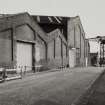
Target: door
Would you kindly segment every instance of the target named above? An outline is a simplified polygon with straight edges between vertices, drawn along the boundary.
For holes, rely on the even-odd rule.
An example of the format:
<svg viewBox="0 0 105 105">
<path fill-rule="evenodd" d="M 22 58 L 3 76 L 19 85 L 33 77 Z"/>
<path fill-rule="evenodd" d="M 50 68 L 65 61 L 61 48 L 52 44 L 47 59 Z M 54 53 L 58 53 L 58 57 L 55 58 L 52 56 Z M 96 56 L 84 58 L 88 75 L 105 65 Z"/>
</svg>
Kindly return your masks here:
<svg viewBox="0 0 105 105">
<path fill-rule="evenodd" d="M 26 67 L 26 70 L 31 70 L 32 64 L 32 44 L 27 43 L 17 42 L 17 66 L 22 66 Z"/>
<path fill-rule="evenodd" d="M 69 67 L 75 67 L 76 63 L 76 62 L 75 59 L 76 61 L 76 57 L 75 54 L 76 54 L 75 49 L 71 49 L 73 50 L 69 50 Z"/>
</svg>

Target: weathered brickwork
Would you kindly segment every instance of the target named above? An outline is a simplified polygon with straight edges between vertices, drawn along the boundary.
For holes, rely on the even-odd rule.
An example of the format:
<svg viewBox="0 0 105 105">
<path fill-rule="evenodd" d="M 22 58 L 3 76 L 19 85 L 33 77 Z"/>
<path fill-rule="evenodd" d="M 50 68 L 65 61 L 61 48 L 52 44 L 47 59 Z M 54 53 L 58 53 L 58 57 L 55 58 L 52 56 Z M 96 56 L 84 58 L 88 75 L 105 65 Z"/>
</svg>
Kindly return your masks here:
<svg viewBox="0 0 105 105">
<path fill-rule="evenodd" d="M 17 27 L 16 28 L 16 39 L 21 40 L 26 40 L 27 42 L 30 41 L 34 41 L 35 37 L 34 32 L 28 25 L 22 25 Z"/>
<path fill-rule="evenodd" d="M 35 51 L 35 59 L 36 63 L 35 61 L 36 65 L 39 64 L 44 65 L 44 64 L 46 60 L 46 48 L 45 43 L 41 38 L 37 36 L 36 38 Z"/>
<path fill-rule="evenodd" d="M 75 26 L 75 47 L 80 49 L 80 47 L 81 45 L 80 46 L 81 41 L 80 37 L 81 39 L 81 30 L 78 24 L 76 25 Z"/>
<path fill-rule="evenodd" d="M 17 65 L 17 43 L 19 42 L 23 43 L 23 46 L 26 43 L 30 45 L 32 48 L 32 66 L 40 65 L 46 68 L 50 68 L 64 66 L 62 65 L 66 66 L 67 64 L 67 43 L 65 39 L 60 31 L 61 30 L 56 30 L 53 32 L 49 34 L 51 34 L 50 38 L 43 30 L 32 18 L 28 13 L 22 13 L 24 14 L 19 14 L 12 16 L 5 17 L 0 19 L 0 46 L 2 50 L 0 50 L 0 57 L 2 58 L 0 61 L 0 65 L 14 66 Z M 64 44 L 64 45 L 62 44 L 63 42 Z M 53 33 L 53 37 L 52 35 Z"/>
<path fill-rule="evenodd" d="M 85 64 L 85 35 L 81 22 L 79 17 L 73 17 L 75 18 L 70 18 L 70 20 L 68 20 L 68 45 L 70 49 L 75 48 L 76 50 L 76 56 L 74 57 L 77 57 L 73 59 L 76 59 L 76 63 L 75 66 L 84 66 Z"/>
<path fill-rule="evenodd" d="M 0 32 L 0 65 L 5 65 L 12 64 L 12 46 L 11 33 L 12 33 L 10 29 L 8 30 L 7 30 Z"/>
<path fill-rule="evenodd" d="M 20 13 L 22 14 L 17 14 L 12 16 L 8 16 L 6 17 L 0 18 L 0 49 L 3 49 L 1 50 L 0 51 L 0 65 L 4 65 L 13 66 L 17 65 L 17 43 L 20 42 L 25 44 L 26 43 L 27 43 L 26 46 L 28 49 L 28 45 L 27 44 L 32 47 L 32 66 L 40 65 L 47 69 L 60 67 L 63 66 L 67 66 L 69 63 L 70 57 L 73 55 L 69 56 L 69 51 L 71 51 L 70 55 L 71 54 L 73 54 L 75 64 L 71 64 L 75 66 L 83 66 L 85 65 L 86 57 L 89 57 L 88 52 L 89 54 L 89 44 L 86 44 L 85 38 L 85 34 L 80 20 L 79 17 L 70 18 L 67 18 L 67 39 L 65 39 L 65 38 L 62 31 L 58 28 L 57 28 L 51 32 L 47 33 L 43 30 L 33 18 L 27 13 Z"/>
<path fill-rule="evenodd" d="M 36 39 L 36 34 L 40 36 L 45 41 L 47 41 L 47 39 L 44 31 L 39 27 L 37 23 L 35 23 L 33 19 L 32 19 L 28 13 L 24 13 L 22 14 L 18 14 L 16 15 L 3 18 L 0 19 L 0 41 L 2 49 L 0 53 L 1 53 L 0 55 L 2 59 L 1 58 L 0 65 L 4 66 L 2 65 L 6 65 L 9 66 L 16 65 L 17 63 L 17 41 L 20 41 L 24 43 L 31 43 L 34 47 L 35 45 L 36 41 L 35 37 Z M 44 56 L 46 52 L 45 51 L 45 47 L 41 42 L 40 47 L 41 51 L 40 56 L 41 60 L 44 59 L 46 59 L 46 57 Z M 35 57 L 34 59 L 35 55 L 36 54 L 32 54 L 33 56 L 33 66 L 35 66 Z M 33 51 L 31 52 L 35 53 L 35 48 L 33 48 Z M 7 30 L 11 29 L 12 31 L 10 32 Z M 42 61 L 41 62 L 42 64 Z"/>
<path fill-rule="evenodd" d="M 62 47 L 63 45 L 63 58 L 66 58 L 66 49 L 67 51 L 66 46 L 63 42 Z"/>
<path fill-rule="evenodd" d="M 67 31 L 68 31 L 67 37 L 68 45 L 70 48 L 74 48 L 75 46 L 75 26 L 72 20 L 68 20 L 68 27 Z"/>
<path fill-rule="evenodd" d="M 64 37 L 63 36 L 59 29 L 58 29 L 56 30 L 55 30 L 47 35 L 51 38 L 50 39 L 48 44 L 49 48 L 48 46 L 48 52 L 51 52 L 49 53 L 48 53 L 49 63 L 48 63 L 51 68 L 53 66 L 54 67 L 67 66 L 68 61 L 67 52 L 67 44 Z"/>
<path fill-rule="evenodd" d="M 48 59 L 53 59 L 54 57 L 54 52 L 55 54 L 54 49 L 54 40 L 52 40 L 52 41 L 48 43 Z"/>
</svg>

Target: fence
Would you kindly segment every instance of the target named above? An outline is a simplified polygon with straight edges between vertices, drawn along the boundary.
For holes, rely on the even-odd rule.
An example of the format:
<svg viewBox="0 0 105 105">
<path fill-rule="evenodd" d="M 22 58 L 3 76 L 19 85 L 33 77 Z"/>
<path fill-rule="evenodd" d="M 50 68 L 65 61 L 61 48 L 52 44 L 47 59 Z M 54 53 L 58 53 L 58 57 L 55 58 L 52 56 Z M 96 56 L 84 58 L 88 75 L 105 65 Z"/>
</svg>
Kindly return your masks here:
<svg viewBox="0 0 105 105">
<path fill-rule="evenodd" d="M 22 79 L 24 76 L 36 73 L 37 72 L 44 71 L 40 69 L 43 69 L 43 66 L 41 65 L 37 65 L 35 66 L 0 66 L 0 82 L 2 82 L 16 79 Z M 61 66 L 55 69 L 62 69 L 68 66 Z"/>
<path fill-rule="evenodd" d="M 27 74 L 31 74 L 34 73 L 39 72 L 41 67 L 43 66 L 41 65 L 37 65 L 35 66 L 1 66 L 0 69 L 0 82 L 8 81 L 12 79 L 19 79 L 17 78 L 22 79 L 23 77 L 24 76 Z"/>
</svg>

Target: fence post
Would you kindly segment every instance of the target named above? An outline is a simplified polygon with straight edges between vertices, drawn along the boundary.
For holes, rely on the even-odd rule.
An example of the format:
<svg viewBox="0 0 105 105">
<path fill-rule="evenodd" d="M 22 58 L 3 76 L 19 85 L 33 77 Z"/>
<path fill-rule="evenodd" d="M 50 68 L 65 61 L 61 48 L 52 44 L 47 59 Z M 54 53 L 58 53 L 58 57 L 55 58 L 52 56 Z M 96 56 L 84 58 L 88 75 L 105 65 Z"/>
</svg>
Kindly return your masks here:
<svg viewBox="0 0 105 105">
<path fill-rule="evenodd" d="M 2 73 L 2 78 L 4 82 L 5 80 L 6 76 L 7 78 L 6 74 L 6 70 L 7 69 L 3 68 Z"/>
<path fill-rule="evenodd" d="M 19 68 L 21 69 L 20 73 L 21 77 L 22 80 L 22 66 L 20 67 L 19 65 Z"/>
</svg>

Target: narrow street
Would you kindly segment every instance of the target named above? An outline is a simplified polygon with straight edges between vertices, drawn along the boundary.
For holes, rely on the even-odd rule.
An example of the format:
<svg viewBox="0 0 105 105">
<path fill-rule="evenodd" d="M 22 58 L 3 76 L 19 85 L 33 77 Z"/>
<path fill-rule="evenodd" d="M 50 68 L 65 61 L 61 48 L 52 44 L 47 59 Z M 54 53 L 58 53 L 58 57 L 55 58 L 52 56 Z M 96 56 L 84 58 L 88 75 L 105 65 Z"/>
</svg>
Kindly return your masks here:
<svg viewBox="0 0 105 105">
<path fill-rule="evenodd" d="M 0 84 L 0 105 L 69 105 L 74 101 L 89 88 L 92 83 L 93 83 L 103 70 L 103 68 L 93 67 L 90 67 L 86 68 L 80 68 L 66 69 L 58 71 L 51 72 L 45 73 L 39 73 L 32 76 L 26 77 L 21 80 L 16 80 L 3 83 Z"/>
</svg>

